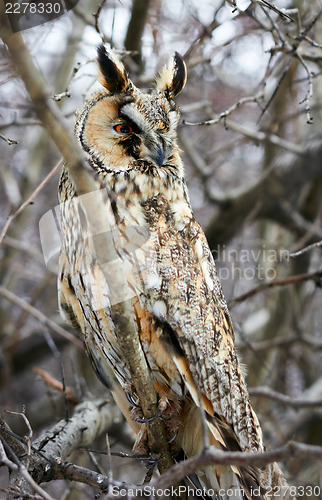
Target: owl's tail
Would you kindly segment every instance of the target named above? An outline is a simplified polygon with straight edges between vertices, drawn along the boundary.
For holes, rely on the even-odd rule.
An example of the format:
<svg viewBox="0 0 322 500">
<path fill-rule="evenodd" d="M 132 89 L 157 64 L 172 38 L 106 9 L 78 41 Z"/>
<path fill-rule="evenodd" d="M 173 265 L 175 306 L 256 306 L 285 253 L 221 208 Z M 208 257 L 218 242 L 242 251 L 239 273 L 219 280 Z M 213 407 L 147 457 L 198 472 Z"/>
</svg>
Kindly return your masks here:
<svg viewBox="0 0 322 500">
<path fill-rule="evenodd" d="M 204 486 L 209 497 L 213 497 L 219 500 L 268 500 L 265 491 L 265 487 L 270 481 L 268 477 L 264 479 L 263 472 L 258 468 L 247 466 L 243 467 L 239 467 L 232 465 L 210 465 L 198 471 L 196 471 L 201 482 Z M 183 450 L 187 456 L 195 456 L 202 452 L 203 444 L 202 428 L 200 414 L 200 409 L 192 403 L 184 405 L 186 406 L 183 411 L 185 424 L 178 437 Z M 233 432 L 222 422 L 214 418 L 212 422 L 209 418 L 207 421 L 209 440 L 209 444 L 214 447 L 221 450 L 227 450 L 229 445 L 230 451 L 241 451 L 235 439 L 233 439 Z"/>
</svg>

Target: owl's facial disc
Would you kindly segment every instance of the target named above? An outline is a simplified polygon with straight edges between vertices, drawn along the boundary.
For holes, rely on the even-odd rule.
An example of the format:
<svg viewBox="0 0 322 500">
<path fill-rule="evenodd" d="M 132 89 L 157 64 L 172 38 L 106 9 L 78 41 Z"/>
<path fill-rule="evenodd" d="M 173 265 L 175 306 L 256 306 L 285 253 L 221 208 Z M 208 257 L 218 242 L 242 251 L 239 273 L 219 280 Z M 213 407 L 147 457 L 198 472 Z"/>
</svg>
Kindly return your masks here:
<svg viewBox="0 0 322 500">
<path fill-rule="evenodd" d="M 157 167 L 161 167 L 170 158 L 178 118 L 176 110 L 170 110 L 163 106 L 152 105 L 153 97 L 142 95 L 141 99 L 135 103 L 127 103 L 121 107 L 120 112 L 121 117 L 124 118 L 124 125 L 132 128 L 134 134 L 140 141 L 140 145 L 135 149 L 138 154 L 137 158 L 154 163 Z M 145 113 L 148 107 L 150 114 Z M 127 142 L 126 143 L 130 141 L 130 136 Z"/>
</svg>

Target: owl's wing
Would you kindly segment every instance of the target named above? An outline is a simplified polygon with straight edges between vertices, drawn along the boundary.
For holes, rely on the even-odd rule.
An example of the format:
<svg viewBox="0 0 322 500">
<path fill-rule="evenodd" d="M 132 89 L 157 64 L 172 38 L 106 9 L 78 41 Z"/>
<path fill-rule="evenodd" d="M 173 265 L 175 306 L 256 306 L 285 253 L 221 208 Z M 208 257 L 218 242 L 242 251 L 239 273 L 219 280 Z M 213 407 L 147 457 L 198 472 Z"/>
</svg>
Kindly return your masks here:
<svg viewBox="0 0 322 500">
<path fill-rule="evenodd" d="M 146 286 L 145 297 L 141 297 L 142 308 L 148 309 L 150 315 L 155 319 L 159 329 L 156 341 L 173 362 L 181 376 L 193 404 L 185 404 L 184 410 L 181 416 L 183 429 L 180 435 L 181 446 L 189 457 L 202 451 L 202 438 L 200 406 L 205 410 L 210 444 L 220 449 L 230 450 L 259 451 L 263 450 L 261 430 L 256 415 L 251 406 L 245 382 L 239 366 L 234 347 L 234 331 L 229 313 L 216 272 L 214 261 L 204 234 L 197 221 L 193 217 L 183 231 L 177 231 L 160 218 L 152 236 L 154 244 L 156 267 L 150 266 L 145 277 Z M 210 471 L 206 474 L 212 486 L 227 489 L 233 486 L 243 485 L 245 494 L 250 498 L 248 492 L 260 485 L 260 472 L 252 467 L 243 468 L 229 467 L 209 467 Z M 163 361 L 162 369 L 167 364 L 155 349 L 158 364 Z"/>
<path fill-rule="evenodd" d="M 91 270 L 96 287 L 86 283 L 86 275 L 82 274 L 81 282 L 84 286 L 80 287 L 79 277 L 70 272 L 69 264 L 66 255 L 63 250 L 60 255 L 58 282 L 58 301 L 61 314 L 64 318 L 79 334 L 83 340 L 89 357 L 99 379 L 111 392 L 116 403 L 136 434 L 140 432 L 140 425 L 131 418 L 129 404 L 123 388 L 116 376 L 118 370 L 119 379 L 125 379 L 124 365 L 121 361 L 116 344 L 115 334 L 108 308 L 92 307 L 84 307 L 84 304 L 89 303 L 88 291 L 92 301 L 103 302 L 104 298 L 100 295 L 107 291 L 105 278 L 98 265 L 92 265 Z"/>
<path fill-rule="evenodd" d="M 147 306 L 157 319 L 167 325 L 167 334 L 164 339 L 169 349 L 173 346 L 172 357 L 184 380 L 194 401 L 198 405 L 201 396 L 207 413 L 218 415 L 232 427 L 241 450 L 263 450 L 261 431 L 257 418 L 251 407 L 245 382 L 238 361 L 234 346 L 234 331 L 229 313 L 216 272 L 214 261 L 205 236 L 194 216 L 182 232 L 172 231 L 170 227 L 159 223 L 155 239 L 156 252 L 158 263 L 158 272 L 161 277 L 161 284 L 159 288 L 149 290 Z"/>
</svg>

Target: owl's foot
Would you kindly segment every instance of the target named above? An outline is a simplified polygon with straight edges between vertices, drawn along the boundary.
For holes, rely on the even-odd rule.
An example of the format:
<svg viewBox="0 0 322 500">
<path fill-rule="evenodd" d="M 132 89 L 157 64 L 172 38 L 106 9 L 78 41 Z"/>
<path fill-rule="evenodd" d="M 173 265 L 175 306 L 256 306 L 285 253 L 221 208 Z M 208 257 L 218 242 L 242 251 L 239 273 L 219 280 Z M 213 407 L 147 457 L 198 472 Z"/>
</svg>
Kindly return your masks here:
<svg viewBox="0 0 322 500">
<path fill-rule="evenodd" d="M 132 406 L 136 408 L 139 408 L 139 406 L 134 400 L 131 395 L 131 393 L 127 390 L 125 390 L 125 395 L 127 399 Z"/>
<path fill-rule="evenodd" d="M 144 423 L 142 424 L 148 423 L 156 419 L 157 418 L 162 419 L 161 414 L 162 416 L 162 410 L 158 410 L 160 411 L 155 415 L 149 418 L 144 417 L 143 414 L 142 409 L 136 405 L 136 407 L 132 408 L 131 413 L 131 418 L 135 421 L 139 423 Z"/>
<path fill-rule="evenodd" d="M 160 398 L 158 406 L 159 410 L 156 415 L 148 418 L 143 416 L 143 412 L 141 407 L 134 399 L 132 395 L 133 393 L 133 389 L 129 387 L 130 388 L 125 390 L 125 395 L 127 399 L 133 408 L 131 410 L 131 418 L 135 421 L 139 423 L 147 423 L 152 421 L 157 418 L 162 419 L 162 414 L 167 407 L 168 402 L 165 402 L 163 398 Z"/>
</svg>

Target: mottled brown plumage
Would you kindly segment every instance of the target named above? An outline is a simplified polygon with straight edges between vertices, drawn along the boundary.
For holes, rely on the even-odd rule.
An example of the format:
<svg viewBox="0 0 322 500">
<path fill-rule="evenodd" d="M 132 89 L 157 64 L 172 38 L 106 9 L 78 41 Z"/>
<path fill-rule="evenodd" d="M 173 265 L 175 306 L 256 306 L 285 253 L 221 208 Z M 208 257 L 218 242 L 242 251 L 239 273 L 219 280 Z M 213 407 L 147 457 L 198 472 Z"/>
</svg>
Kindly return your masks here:
<svg viewBox="0 0 322 500">
<path fill-rule="evenodd" d="M 93 365 L 102 381 L 111 389 L 117 403 L 136 432 L 140 431 L 140 424 L 131 418 L 126 392 L 136 400 L 126 359 L 122 356 L 111 314 L 110 305 L 125 298 L 131 300 L 133 317 L 163 411 L 169 418 L 167 426 L 169 438 L 178 433 L 172 445 L 174 452 L 182 448 L 187 457 L 201 452 L 203 445 L 200 410 L 200 401 L 206 413 L 210 444 L 222 450 L 263 451 L 262 433 L 256 415 L 251 406 L 243 375 L 235 352 L 233 326 L 217 275 L 213 258 L 204 234 L 191 210 L 176 138 L 176 130 L 179 114 L 173 99 L 184 87 L 186 78 L 185 64 L 177 53 L 159 76 L 151 93 L 142 93 L 129 79 L 122 64 L 101 46 L 98 55 L 103 90 L 94 94 L 76 116 L 75 133 L 102 188 L 102 201 L 106 206 L 106 221 L 102 221 L 102 232 L 108 220 L 112 228 L 120 228 L 119 243 L 115 243 L 115 255 L 106 259 L 107 263 L 99 262 L 96 250 L 99 243 L 99 231 L 93 233 L 87 213 L 77 201 L 77 194 L 67 168 L 63 169 L 59 190 L 61 203 L 63 245 L 60 259 L 59 296 L 61 312 L 81 333 Z M 272 465 L 263 470 L 222 466 L 209 467 L 199 473 L 202 482 L 216 491 L 219 499 L 226 499 L 225 489 L 236 488 L 235 498 L 254 498 L 253 489 L 260 485 L 265 499 L 265 487 L 285 484 L 277 466 Z M 112 290 L 107 282 L 108 272 L 115 273 L 116 259 L 123 256 L 122 270 L 129 285 L 127 290 Z M 134 252 L 137 247 L 136 260 L 130 257 Z"/>
</svg>

